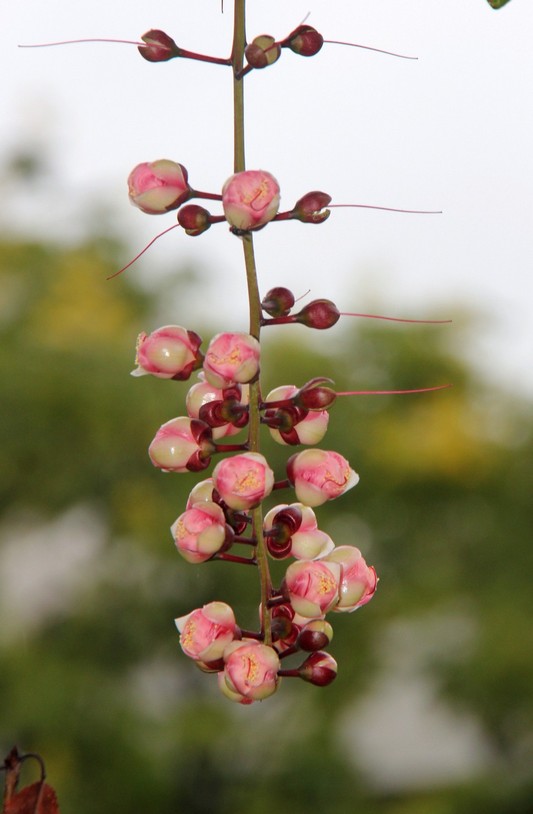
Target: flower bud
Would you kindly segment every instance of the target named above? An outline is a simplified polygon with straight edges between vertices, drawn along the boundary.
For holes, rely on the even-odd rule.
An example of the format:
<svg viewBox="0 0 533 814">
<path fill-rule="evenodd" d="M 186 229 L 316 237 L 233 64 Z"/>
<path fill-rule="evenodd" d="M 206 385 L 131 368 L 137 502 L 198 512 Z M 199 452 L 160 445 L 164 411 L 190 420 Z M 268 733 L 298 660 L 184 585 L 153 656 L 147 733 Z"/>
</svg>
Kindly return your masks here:
<svg viewBox="0 0 533 814">
<path fill-rule="evenodd" d="M 309 449 L 291 456 L 287 463 L 287 473 L 289 480 L 294 486 L 298 500 L 308 506 L 315 507 L 339 496 L 357 484 L 359 477 L 351 468 L 347 460 L 337 452 L 314 449 Z"/>
<path fill-rule="evenodd" d="M 227 646 L 224 652 L 225 667 L 223 675 L 226 686 L 230 692 L 241 696 L 249 701 L 263 700 L 275 692 L 279 684 L 278 671 L 280 667 L 279 657 L 273 648 L 255 641 L 244 640 L 239 642 L 234 641 Z"/>
<path fill-rule="evenodd" d="M 321 377 L 315 377 L 301 387 L 293 399 L 294 403 L 309 410 L 321 410 L 330 406 L 334 403 L 337 395 L 333 389 L 323 384 L 326 382 L 331 382 L 331 380 Z"/>
<path fill-rule="evenodd" d="M 324 556 L 333 550 L 334 544 L 330 537 L 318 529 L 315 514 L 311 508 L 300 503 L 294 503 L 290 505 L 281 504 L 273 508 L 265 515 L 264 522 L 265 535 L 267 539 L 267 546 L 272 556 L 276 557 L 275 550 L 282 548 L 287 550 L 284 555 L 276 558 L 282 558 L 291 555 L 297 559 L 315 559 Z M 298 516 L 298 524 L 290 522 L 294 516 Z"/>
<path fill-rule="evenodd" d="M 262 170 L 247 170 L 232 175 L 225 183 L 222 190 L 222 202 L 225 216 L 230 226 L 239 231 L 248 231 L 260 228 L 274 218 L 278 211 L 280 199 L 278 181 L 269 173 Z"/>
<path fill-rule="evenodd" d="M 327 653 L 320 651 L 312 653 L 301 666 L 299 669 L 299 674 L 302 679 L 317 686 L 325 686 L 331 683 L 337 677 L 337 663 L 335 659 Z"/>
<path fill-rule="evenodd" d="M 329 419 L 328 411 L 300 412 L 300 408 L 295 408 L 298 413 L 288 433 L 282 428 L 269 427 L 269 431 L 273 439 L 279 444 L 294 444 L 315 445 L 321 441 L 327 430 Z M 273 401 L 273 402 L 291 399 L 294 395 L 299 393 L 298 387 L 292 385 L 277 387 L 267 395 L 265 402 Z M 267 410 L 264 417 L 274 416 L 282 411 Z"/>
<path fill-rule="evenodd" d="M 341 564 L 341 572 L 339 600 L 333 610 L 337 612 L 351 612 L 364 605 L 372 598 L 376 590 L 378 580 L 374 568 L 367 565 L 358 548 L 351 546 L 339 546 L 326 556 L 323 562 L 335 562 Z"/>
<path fill-rule="evenodd" d="M 193 420 L 186 417 L 178 417 L 163 424 L 157 432 L 149 448 L 149 455 L 153 464 L 165 472 L 176 472 L 197 471 L 205 468 L 209 465 L 210 457 L 214 451 L 214 446 L 211 439 L 211 429 L 201 421 Z"/>
<path fill-rule="evenodd" d="M 288 315 L 295 302 L 294 294 L 288 289 L 283 287 L 275 287 L 267 292 L 261 303 L 262 309 L 272 317 L 278 317 Z"/>
<path fill-rule="evenodd" d="M 215 440 L 238 433 L 248 420 L 247 411 L 244 405 L 248 403 L 249 389 L 246 385 L 236 385 L 230 390 L 217 388 L 206 382 L 204 374 L 200 372 L 199 377 L 200 381 L 193 385 L 189 390 L 186 397 L 186 406 L 188 415 L 192 418 L 198 418 L 212 427 L 212 435 Z M 237 416 L 237 407 L 239 408 L 238 413 L 239 418 L 235 417 L 235 423 L 230 423 L 227 416 L 217 417 L 227 402 L 229 402 L 228 410 L 233 404 Z M 206 405 L 215 405 L 220 408 L 216 417 L 210 413 L 206 415 L 205 409 Z M 232 398 L 228 399 L 230 393 Z"/>
<path fill-rule="evenodd" d="M 329 611 L 338 602 L 339 594 L 339 582 L 341 575 L 341 567 L 338 563 L 313 560 L 299 560 L 290 565 L 287 570 L 284 583 L 288 592 L 291 604 L 297 614 L 310 619 L 316 618 Z"/>
<path fill-rule="evenodd" d="M 297 641 L 299 648 L 308 652 L 318 651 L 328 646 L 333 637 L 333 627 L 325 620 L 316 619 L 306 624 L 300 631 Z"/>
<path fill-rule="evenodd" d="M 233 611 L 230 606 L 223 602 L 215 601 L 205 605 L 201 608 L 175 620 L 176 625 L 180 633 L 180 644 L 186 655 L 193 659 L 206 663 L 212 662 L 222 658 L 225 648 L 235 639 L 236 624 Z"/>
<path fill-rule="evenodd" d="M 248 452 L 223 459 L 216 466 L 213 471 L 213 483 L 222 500 L 232 509 L 239 511 L 248 510 L 260 504 L 263 499 L 271 493 L 274 482 L 274 474 L 266 460 L 261 454 L 253 452 Z"/>
<path fill-rule="evenodd" d="M 324 222 L 330 216 L 330 210 L 324 208 L 330 203 L 332 199 L 330 195 L 326 193 L 318 191 L 313 191 L 308 193 L 298 200 L 291 213 L 291 217 L 305 223 L 311 223 L 316 224 Z"/>
<path fill-rule="evenodd" d="M 137 368 L 131 372 L 133 376 L 141 376 L 151 374 L 160 378 L 170 378 L 178 380 L 184 380 L 188 379 L 192 371 L 201 365 L 203 356 L 199 350 L 202 340 L 197 334 L 180 326 L 168 325 L 160 328 L 148 335 L 143 332 L 138 336 L 135 361 Z"/>
<path fill-rule="evenodd" d="M 144 212 L 150 214 L 161 214 L 177 208 L 190 197 L 191 190 L 188 184 L 188 173 L 183 165 L 166 159 L 151 162 L 140 163 L 133 169 L 128 178 L 129 201 Z"/>
<path fill-rule="evenodd" d="M 203 207 L 195 204 L 189 204 L 180 208 L 177 214 L 177 219 L 179 223 L 188 235 L 193 236 L 197 236 L 208 230 L 211 225 L 211 213 Z"/>
<path fill-rule="evenodd" d="M 260 35 L 253 40 L 245 49 L 245 55 L 248 62 L 254 69 L 261 69 L 276 62 L 279 58 L 281 54 L 281 47 L 271 35 Z"/>
<path fill-rule="evenodd" d="M 294 321 L 304 325 L 308 327 L 321 330 L 330 328 L 339 320 L 341 315 L 334 303 L 326 299 L 319 299 L 311 302 L 298 313 L 294 315 Z"/>
<path fill-rule="evenodd" d="M 216 388 L 224 388 L 239 383 L 248 383 L 255 378 L 259 370 L 260 345 L 257 339 L 249 334 L 241 333 L 220 333 L 212 339 L 207 349 L 203 365 L 205 376 L 208 382 Z"/>
<path fill-rule="evenodd" d="M 145 44 L 138 46 L 138 50 L 142 57 L 150 62 L 158 62 L 167 61 L 173 58 L 180 56 L 180 50 L 172 38 L 160 30 L 152 29 L 144 34 L 141 38 Z"/>
<path fill-rule="evenodd" d="M 288 47 L 295 53 L 307 57 L 312 56 L 318 53 L 322 47 L 324 41 L 322 35 L 315 29 L 310 26 L 304 24 L 299 26 L 283 41 L 282 46 Z"/>
<path fill-rule="evenodd" d="M 196 503 L 211 502 L 213 501 L 213 483 L 212 478 L 208 478 L 197 483 L 190 492 L 186 505 L 186 509 L 192 508 Z"/>
<path fill-rule="evenodd" d="M 180 515 L 171 527 L 171 532 L 178 550 L 185 560 L 191 563 L 199 563 L 207 561 L 216 553 L 224 548 L 227 537 L 227 533 L 224 513 L 221 507 L 215 503 L 203 501 L 188 509 Z"/>
</svg>

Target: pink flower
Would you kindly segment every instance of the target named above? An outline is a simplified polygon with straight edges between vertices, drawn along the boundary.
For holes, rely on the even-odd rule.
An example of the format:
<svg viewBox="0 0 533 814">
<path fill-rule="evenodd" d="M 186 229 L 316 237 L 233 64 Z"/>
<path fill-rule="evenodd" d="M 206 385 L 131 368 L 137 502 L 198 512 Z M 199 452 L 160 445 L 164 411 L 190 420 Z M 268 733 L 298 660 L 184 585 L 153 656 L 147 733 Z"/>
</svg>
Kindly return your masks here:
<svg viewBox="0 0 533 814">
<path fill-rule="evenodd" d="M 221 460 L 214 469 L 212 475 L 213 483 L 221 498 L 229 507 L 238 511 L 250 509 L 260 504 L 263 499 L 271 493 L 274 482 L 274 474 L 264 457 L 260 453 L 248 452 Z"/>
<path fill-rule="evenodd" d="M 351 546 L 338 546 L 328 556 L 324 558 L 323 562 L 337 563 L 341 565 L 341 574 L 339 596 L 339 600 L 333 610 L 337 612 L 351 612 L 369 602 L 375 592 L 377 585 L 377 576 L 374 568 L 367 565 L 358 548 Z"/>
<path fill-rule="evenodd" d="M 249 701 L 261 700 L 270 696 L 276 691 L 279 681 L 277 673 L 280 667 L 279 657 L 273 648 L 255 641 L 243 640 L 245 641 L 235 641 L 228 645 L 224 652 L 225 666 L 223 676 L 223 680 L 229 691 Z"/>
<path fill-rule="evenodd" d="M 184 652 L 192 659 L 208 663 L 222 658 L 224 650 L 229 643 L 233 641 L 236 631 L 236 624 L 233 611 L 230 606 L 223 602 L 214 601 L 174 621 L 180 633 L 180 644 Z"/>
<path fill-rule="evenodd" d="M 301 514 L 301 522 L 299 528 L 291 536 L 291 546 L 290 555 L 298 559 L 307 559 L 311 560 L 324 556 L 334 549 L 334 544 L 330 537 L 325 533 L 319 530 L 317 526 L 316 516 L 311 508 L 300 503 L 280 504 L 269 511 L 264 517 L 264 527 L 266 531 L 272 530 L 276 525 L 278 514 L 288 508 L 297 508 Z"/>
<path fill-rule="evenodd" d="M 280 199 L 278 182 L 270 173 L 260 170 L 247 170 L 233 175 L 225 183 L 222 190 L 222 203 L 226 219 L 231 226 L 238 230 L 247 231 L 260 228 L 274 218 L 278 211 Z"/>
<path fill-rule="evenodd" d="M 204 501 L 188 509 L 180 515 L 170 529 L 179 552 L 189 563 L 200 563 L 206 561 L 223 548 L 226 540 L 226 526 L 224 513 L 220 506 L 212 502 Z"/>
<path fill-rule="evenodd" d="M 207 425 L 200 421 L 190 419 L 186 417 L 178 417 L 167 422 L 160 427 L 149 447 L 149 455 L 153 465 L 167 472 L 176 472 L 197 471 L 209 465 L 210 456 L 214 450 L 211 440 L 211 430 Z"/>
<path fill-rule="evenodd" d="M 285 578 L 285 585 L 289 594 L 290 602 L 296 613 L 307 618 L 316 618 L 327 612 L 339 601 L 339 583 L 341 575 L 341 568 L 338 563 L 312 560 L 299 560 L 288 567 Z"/>
<path fill-rule="evenodd" d="M 224 401 L 224 390 L 217 388 L 205 381 L 205 375 L 200 372 L 199 377 L 200 381 L 190 387 L 186 397 L 186 406 L 188 414 L 192 418 L 199 418 L 200 409 L 204 405 L 214 401 Z M 233 435 L 239 432 L 241 428 L 231 423 L 225 423 L 218 426 L 212 426 L 213 439 L 217 440 L 224 437 Z M 249 388 L 245 385 L 240 389 L 241 393 L 240 403 L 244 404 L 248 404 Z"/>
<path fill-rule="evenodd" d="M 216 388 L 222 389 L 237 383 L 247 383 L 254 379 L 259 370 L 260 345 L 257 339 L 249 334 L 241 333 L 219 333 L 210 342 L 204 359 L 203 368 L 207 381 Z"/>
<path fill-rule="evenodd" d="M 199 349 L 202 340 L 197 334 L 178 325 L 168 325 L 160 328 L 148 335 L 144 332 L 138 335 L 135 361 L 137 368 L 132 372 L 132 376 L 142 376 L 148 374 L 161 378 L 172 378 L 178 380 L 188 379 L 194 369 L 200 366 L 203 357 Z"/>
<path fill-rule="evenodd" d="M 292 455 L 287 464 L 287 474 L 290 481 L 294 486 L 298 500 L 308 506 L 315 507 L 339 496 L 357 484 L 359 477 L 351 468 L 347 460 L 337 452 L 315 449 L 311 449 Z"/>
<path fill-rule="evenodd" d="M 269 431 L 273 439 L 280 444 L 295 444 L 314 445 L 321 441 L 327 430 L 329 419 L 329 414 L 327 410 L 320 411 L 301 411 L 296 407 L 297 414 L 303 412 L 303 418 L 297 418 L 287 433 L 283 428 L 278 429 L 269 427 Z M 282 401 L 290 398 L 300 391 L 294 384 L 276 388 L 267 395 L 265 401 Z M 266 410 L 265 417 L 271 415 L 275 416 L 278 410 Z M 292 411 L 288 409 L 289 417 Z"/>
<path fill-rule="evenodd" d="M 142 211 L 149 214 L 161 214 L 177 208 L 190 197 L 191 190 L 188 184 L 188 172 L 181 164 L 165 159 L 152 162 L 147 162 L 139 164 L 133 169 L 128 178 L 129 197 L 132 203 Z"/>
</svg>

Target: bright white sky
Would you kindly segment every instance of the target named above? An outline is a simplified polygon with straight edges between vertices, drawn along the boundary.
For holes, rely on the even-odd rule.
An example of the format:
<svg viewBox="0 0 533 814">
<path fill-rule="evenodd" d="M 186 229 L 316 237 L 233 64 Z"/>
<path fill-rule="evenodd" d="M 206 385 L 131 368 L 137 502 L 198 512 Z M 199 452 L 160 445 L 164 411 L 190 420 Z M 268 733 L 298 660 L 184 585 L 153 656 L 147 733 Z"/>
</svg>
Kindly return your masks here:
<svg viewBox="0 0 533 814">
<path fill-rule="evenodd" d="M 309 20 L 326 38 L 344 39 L 420 57 L 418 61 L 401 60 L 363 50 L 327 45 L 311 60 L 284 51 L 278 64 L 247 78 L 247 166 L 270 170 L 281 183 L 283 209 L 311 188 L 329 192 L 335 201 L 445 210 L 441 216 L 402 215 L 362 210 L 338 210 L 321 226 L 279 223 L 259 232 L 256 241 L 262 291 L 278 284 L 334 299 L 342 310 L 375 310 L 407 316 L 461 312 L 458 303 L 475 305 L 485 314 L 467 348 L 477 361 L 513 387 L 533 393 L 533 228 L 533 2 L 516 0 L 497 12 L 480 0 L 248 0 L 248 34 L 286 35 L 310 12 Z M 15 45 L 85 37 L 137 38 L 151 27 L 165 29 L 183 48 L 228 56 L 231 42 L 232 2 L 221 15 L 219 0 L 163 0 L 115 2 L 108 0 L 5 0 L 0 6 L 3 42 L 0 52 L 0 158 L 23 146 L 50 146 L 57 184 L 35 191 L 31 201 L 13 192 L 5 197 L 1 223 L 31 232 L 69 238 L 80 234 L 81 212 L 87 203 L 108 208 L 114 221 L 137 249 L 159 231 L 175 223 L 173 214 L 151 218 L 128 206 L 125 179 L 135 163 L 166 157 L 187 165 L 193 186 L 217 192 L 232 169 L 230 70 L 181 60 L 152 65 L 142 60 L 133 46 L 93 44 L 21 51 Z M 240 243 L 221 224 L 195 240 L 175 229 L 130 274 L 148 276 L 160 265 L 193 261 L 213 270 L 214 277 L 203 307 L 236 309 L 238 315 L 221 316 L 217 323 L 242 328 L 247 324 Z M 191 327 L 189 303 L 174 319 Z"/>
</svg>

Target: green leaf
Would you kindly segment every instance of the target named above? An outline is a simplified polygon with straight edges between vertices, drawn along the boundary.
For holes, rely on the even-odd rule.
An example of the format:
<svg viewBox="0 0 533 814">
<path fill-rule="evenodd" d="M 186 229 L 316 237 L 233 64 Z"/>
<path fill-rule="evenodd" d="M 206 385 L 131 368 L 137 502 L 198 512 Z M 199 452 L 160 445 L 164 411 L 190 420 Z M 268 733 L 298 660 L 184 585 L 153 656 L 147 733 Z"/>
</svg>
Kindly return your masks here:
<svg viewBox="0 0 533 814">
<path fill-rule="evenodd" d="M 504 6 L 510 0 L 487 0 L 492 8 L 497 9 L 498 9 Z"/>
</svg>

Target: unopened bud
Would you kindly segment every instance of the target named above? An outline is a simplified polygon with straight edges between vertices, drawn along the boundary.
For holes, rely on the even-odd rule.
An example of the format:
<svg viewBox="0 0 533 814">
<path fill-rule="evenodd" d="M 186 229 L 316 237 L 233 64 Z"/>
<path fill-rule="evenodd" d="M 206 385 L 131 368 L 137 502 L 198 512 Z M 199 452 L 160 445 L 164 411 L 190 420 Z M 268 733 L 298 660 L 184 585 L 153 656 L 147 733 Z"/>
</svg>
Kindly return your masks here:
<svg viewBox="0 0 533 814">
<path fill-rule="evenodd" d="M 323 384 L 325 382 L 331 382 L 331 380 L 321 377 L 317 377 L 304 384 L 293 397 L 293 403 L 310 411 L 321 411 L 327 408 L 333 404 L 337 395 L 333 389 Z"/>
<path fill-rule="evenodd" d="M 253 40 L 245 49 L 245 55 L 248 62 L 253 68 L 260 69 L 269 66 L 278 60 L 281 54 L 281 47 L 271 35 L 260 35 Z"/>
<path fill-rule="evenodd" d="M 211 215 L 209 211 L 203 207 L 195 204 L 190 204 L 182 207 L 178 212 L 177 217 L 178 222 L 189 236 L 197 236 L 208 230 L 211 225 Z"/>
<path fill-rule="evenodd" d="M 295 321 L 308 327 L 321 330 L 329 328 L 336 324 L 341 315 L 334 303 L 326 299 L 319 299 L 311 302 L 297 314 L 293 316 Z"/>
<path fill-rule="evenodd" d="M 297 641 L 298 646 L 303 650 L 309 652 L 317 651 L 328 646 L 333 637 L 333 629 L 330 623 L 325 620 L 313 620 L 302 628 Z"/>
<path fill-rule="evenodd" d="M 147 214 L 163 214 L 171 210 L 176 209 L 190 197 L 191 191 L 188 181 L 187 169 L 181 164 L 165 159 L 161 159 L 153 162 L 145 162 L 138 165 L 133 169 L 128 178 L 128 192 L 131 203 Z"/>
<path fill-rule="evenodd" d="M 322 47 L 324 41 L 322 36 L 317 30 L 310 26 L 306 25 L 300 25 L 280 44 L 284 47 L 289 47 L 293 52 L 302 56 L 309 57 L 318 53 Z"/>
<path fill-rule="evenodd" d="M 324 208 L 332 201 L 331 195 L 318 191 L 313 191 L 308 193 L 298 200 L 291 213 L 291 217 L 305 223 L 312 223 L 316 224 L 321 223 L 327 219 L 330 214 L 330 210 Z"/>
<path fill-rule="evenodd" d="M 153 29 L 145 33 L 141 38 L 145 44 L 138 46 L 138 51 L 145 60 L 152 62 L 158 62 L 167 61 L 173 58 L 180 56 L 180 50 L 172 38 L 164 32 L 160 30 Z"/>
<path fill-rule="evenodd" d="M 272 317 L 276 317 L 285 316 L 289 313 L 295 302 L 295 298 L 292 292 L 288 289 L 284 287 L 276 287 L 269 290 L 261 302 L 262 309 Z"/>
<path fill-rule="evenodd" d="M 301 666 L 299 669 L 299 674 L 301 678 L 317 686 L 325 686 L 329 684 L 336 678 L 337 672 L 337 663 L 335 659 L 327 653 L 320 651 L 312 653 Z"/>
</svg>

